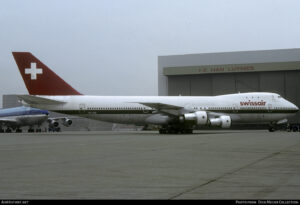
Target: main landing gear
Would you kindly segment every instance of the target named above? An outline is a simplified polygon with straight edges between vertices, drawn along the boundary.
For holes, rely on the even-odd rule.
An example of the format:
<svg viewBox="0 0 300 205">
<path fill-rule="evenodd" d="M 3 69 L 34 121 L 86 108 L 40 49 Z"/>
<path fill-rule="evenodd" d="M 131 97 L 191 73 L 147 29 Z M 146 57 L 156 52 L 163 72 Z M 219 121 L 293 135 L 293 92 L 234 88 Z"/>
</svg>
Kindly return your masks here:
<svg viewBox="0 0 300 205">
<path fill-rule="evenodd" d="M 5 128 L 0 128 L 0 133 L 13 133 L 13 132 L 17 133 L 21 133 L 24 131 L 20 128 L 14 128 L 9 127 Z M 31 127 L 27 129 L 28 133 L 32 133 L 36 132 L 38 133 L 42 132 L 42 129 L 39 127 L 35 129 Z"/>
<path fill-rule="evenodd" d="M 28 133 L 41 132 L 42 132 L 42 129 L 40 128 L 38 128 L 34 130 L 33 128 L 29 128 L 28 131 Z"/>
<path fill-rule="evenodd" d="M 275 127 L 271 126 L 268 128 L 269 133 L 270 132 L 272 132 L 276 131 Z"/>
<path fill-rule="evenodd" d="M 163 128 L 159 129 L 159 133 L 162 134 L 191 134 L 193 133 L 193 129 L 188 129 L 176 128 L 170 127 L 172 128 Z"/>
<path fill-rule="evenodd" d="M 0 133 L 11 133 L 15 130 L 13 128 L 7 127 L 6 129 L 2 128 L 0 128 Z M 16 128 L 15 131 L 17 133 L 19 133 L 23 131 L 19 128 Z"/>
<path fill-rule="evenodd" d="M 0 131 L 2 133 L 11 133 L 12 131 L 12 129 L 8 127 L 5 129 L 1 128 Z"/>
</svg>

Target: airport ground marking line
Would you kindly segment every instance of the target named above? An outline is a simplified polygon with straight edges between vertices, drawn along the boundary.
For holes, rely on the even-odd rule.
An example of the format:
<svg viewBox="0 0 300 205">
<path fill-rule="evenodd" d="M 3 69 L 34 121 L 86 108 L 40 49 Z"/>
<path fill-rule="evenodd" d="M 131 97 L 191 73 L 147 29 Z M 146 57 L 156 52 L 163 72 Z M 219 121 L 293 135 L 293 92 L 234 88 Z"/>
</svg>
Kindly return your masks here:
<svg viewBox="0 0 300 205">
<path fill-rule="evenodd" d="M 193 191 L 197 189 L 205 186 L 212 183 L 217 181 L 225 177 L 236 173 L 242 170 L 252 166 L 267 159 L 270 159 L 284 152 L 285 150 L 290 149 L 299 145 L 300 145 L 300 143 L 298 143 L 293 145 L 292 145 L 285 148 L 279 151 L 275 152 L 272 153 L 264 157 L 254 161 L 239 168 L 233 170 L 229 172 L 225 173 L 220 176 L 210 180 L 202 184 L 194 186 L 173 196 L 172 196 L 169 198 L 170 200 L 175 199 L 185 194 Z"/>
</svg>

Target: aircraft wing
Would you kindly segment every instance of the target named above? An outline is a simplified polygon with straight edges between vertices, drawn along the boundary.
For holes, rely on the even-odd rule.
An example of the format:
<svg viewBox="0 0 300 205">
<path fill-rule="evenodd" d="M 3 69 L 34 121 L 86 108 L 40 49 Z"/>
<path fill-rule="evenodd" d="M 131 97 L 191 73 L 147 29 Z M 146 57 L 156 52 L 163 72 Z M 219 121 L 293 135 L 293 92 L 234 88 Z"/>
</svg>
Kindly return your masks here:
<svg viewBox="0 0 300 205">
<path fill-rule="evenodd" d="M 156 110 L 161 113 L 173 116 L 177 116 L 181 114 L 184 109 L 184 107 L 169 104 L 159 103 L 143 102 L 138 102 L 138 103 L 152 108 Z"/>
<path fill-rule="evenodd" d="M 154 108 L 158 110 L 165 109 L 171 109 L 178 110 L 184 108 L 182 107 L 173 105 L 160 103 L 153 103 L 143 102 L 139 102 L 139 104 L 142 104 L 149 107 Z"/>
<path fill-rule="evenodd" d="M 142 102 L 138 102 L 138 103 L 152 108 L 156 110 L 161 113 L 166 114 L 170 116 L 178 116 L 187 113 L 194 112 L 194 110 L 191 110 L 187 108 L 180 106 L 173 105 L 160 103 L 154 103 Z M 219 117 L 223 115 L 224 115 L 224 113 L 220 113 L 216 112 L 206 111 L 208 114 L 210 118 Z"/>
<path fill-rule="evenodd" d="M 26 103 L 31 104 L 42 104 L 46 105 L 63 104 L 66 102 L 60 101 L 55 100 L 42 97 L 40 97 L 32 95 L 17 95 L 17 97 L 25 101 Z"/>
</svg>

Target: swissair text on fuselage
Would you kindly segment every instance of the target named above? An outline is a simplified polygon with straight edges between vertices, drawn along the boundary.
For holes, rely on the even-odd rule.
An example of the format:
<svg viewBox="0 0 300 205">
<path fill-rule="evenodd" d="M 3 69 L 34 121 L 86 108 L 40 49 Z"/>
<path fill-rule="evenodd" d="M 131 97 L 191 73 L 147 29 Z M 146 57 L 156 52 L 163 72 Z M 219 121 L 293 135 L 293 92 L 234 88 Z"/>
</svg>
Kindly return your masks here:
<svg viewBox="0 0 300 205">
<path fill-rule="evenodd" d="M 247 102 L 240 102 L 240 105 L 243 106 L 265 106 L 266 102 L 264 101 L 249 101 Z"/>
</svg>

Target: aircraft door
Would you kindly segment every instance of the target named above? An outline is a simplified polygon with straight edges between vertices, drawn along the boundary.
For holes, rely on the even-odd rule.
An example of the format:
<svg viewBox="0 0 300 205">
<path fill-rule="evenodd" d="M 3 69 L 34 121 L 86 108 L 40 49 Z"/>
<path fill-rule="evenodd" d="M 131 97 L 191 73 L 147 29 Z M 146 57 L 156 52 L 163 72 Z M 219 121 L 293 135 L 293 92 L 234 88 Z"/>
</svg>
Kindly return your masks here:
<svg viewBox="0 0 300 205">
<path fill-rule="evenodd" d="M 272 112 L 272 104 L 270 102 L 268 105 L 268 112 Z"/>
<path fill-rule="evenodd" d="M 238 104 L 234 103 L 236 104 L 233 104 L 233 112 L 236 113 L 238 112 L 238 107 L 239 109 Z"/>
<path fill-rule="evenodd" d="M 86 109 L 86 104 L 84 103 L 80 103 L 79 106 L 79 111 L 82 115 L 85 111 Z"/>
</svg>

